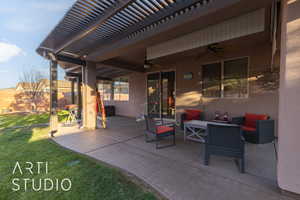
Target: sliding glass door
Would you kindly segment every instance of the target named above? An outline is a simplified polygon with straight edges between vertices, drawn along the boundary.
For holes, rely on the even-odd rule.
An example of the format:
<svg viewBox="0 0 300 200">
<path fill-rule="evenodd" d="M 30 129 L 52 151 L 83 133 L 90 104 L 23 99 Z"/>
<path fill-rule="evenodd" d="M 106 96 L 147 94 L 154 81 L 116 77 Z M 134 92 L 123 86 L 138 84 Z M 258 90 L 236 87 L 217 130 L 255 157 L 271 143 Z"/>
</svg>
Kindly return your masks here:
<svg viewBox="0 0 300 200">
<path fill-rule="evenodd" d="M 149 74 L 147 78 L 147 103 L 148 103 L 147 107 L 148 115 L 152 117 L 172 119 L 176 118 L 175 117 L 175 73 L 174 71 L 171 71 L 167 72 L 160 72 Z"/>
<path fill-rule="evenodd" d="M 148 115 L 152 117 L 160 117 L 160 77 L 160 73 L 156 73 L 154 74 L 149 74 L 147 78 L 147 107 Z"/>
</svg>

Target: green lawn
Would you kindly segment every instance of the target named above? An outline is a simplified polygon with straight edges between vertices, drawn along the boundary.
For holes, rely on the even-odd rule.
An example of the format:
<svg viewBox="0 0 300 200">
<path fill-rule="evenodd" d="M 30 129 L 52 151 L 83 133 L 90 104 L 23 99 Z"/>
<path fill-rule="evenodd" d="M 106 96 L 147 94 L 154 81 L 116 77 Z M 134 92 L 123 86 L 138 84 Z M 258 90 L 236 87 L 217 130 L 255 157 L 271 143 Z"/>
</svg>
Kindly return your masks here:
<svg viewBox="0 0 300 200">
<path fill-rule="evenodd" d="M 8 114 L 6 115 L 0 115 L 0 128 L 7 128 L 15 126 L 30 126 L 34 124 L 47 123 L 49 122 L 49 115 L 47 114 Z"/>
<path fill-rule="evenodd" d="M 41 114 L 14 114 L 0 115 L 0 129 L 3 128 L 8 128 L 16 126 L 30 126 L 34 124 L 38 124 L 47 123 L 49 122 L 49 115 L 48 113 L 45 113 Z M 68 115 L 68 111 L 65 111 L 63 110 L 58 112 L 58 118 L 60 122 L 65 121 Z"/>
<path fill-rule="evenodd" d="M 55 200 L 64 199 L 76 200 L 82 199 L 86 200 L 91 199 L 103 199 L 108 200 L 112 199 L 119 200 L 134 199 L 138 200 L 147 199 L 156 199 L 152 193 L 146 191 L 139 186 L 133 183 L 116 169 L 110 168 L 103 164 L 96 163 L 95 161 L 86 157 L 62 148 L 53 142 L 48 137 L 48 128 L 36 128 L 32 129 L 8 129 L 0 131 L 0 199 L 25 199 L 35 200 L 38 199 L 51 199 Z M 0 116 L 2 125 L 13 126 L 24 125 L 28 123 L 32 124 L 36 122 L 41 123 L 47 122 L 49 116 L 45 115 L 18 116 L 14 115 L 12 116 Z M 63 191 L 59 185 L 57 192 L 55 186 L 52 191 L 42 191 L 44 187 L 43 185 L 45 178 L 50 178 L 56 187 L 56 178 L 60 182 L 65 178 L 69 178 L 72 183 L 71 191 Z M 36 162 L 48 162 L 48 173 L 45 173 L 45 165 L 42 165 L 41 171 L 38 175 L 37 165 Z M 33 191 L 32 186 L 32 178 L 35 182 L 37 190 L 41 178 L 42 184 L 40 191 Z M 21 174 L 17 169 L 17 173 L 13 174 L 13 170 L 17 162 L 21 163 L 20 164 L 23 174 Z M 32 175 L 29 170 L 25 170 L 26 162 L 30 162 L 35 164 L 32 170 Z M 24 178 L 29 178 L 30 180 L 27 185 L 27 190 L 25 193 Z M 15 179 L 16 183 L 20 188 L 19 192 L 12 189 L 18 187 L 11 182 Z M 16 182 L 16 178 L 21 179 Z"/>
</svg>

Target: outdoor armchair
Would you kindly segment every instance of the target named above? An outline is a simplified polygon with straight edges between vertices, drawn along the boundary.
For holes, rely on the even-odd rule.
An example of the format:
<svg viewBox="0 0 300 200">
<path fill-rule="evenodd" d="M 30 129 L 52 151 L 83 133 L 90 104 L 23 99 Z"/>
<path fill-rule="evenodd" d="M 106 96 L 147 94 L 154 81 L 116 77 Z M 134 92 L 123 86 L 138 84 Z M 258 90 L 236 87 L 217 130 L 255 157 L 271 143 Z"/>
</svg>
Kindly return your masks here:
<svg viewBox="0 0 300 200">
<path fill-rule="evenodd" d="M 272 121 L 269 116 L 265 115 L 261 115 L 253 114 L 246 113 L 245 116 L 241 117 L 236 117 L 232 118 L 232 123 L 235 124 L 241 125 L 243 133 L 244 136 L 246 141 L 251 143 L 260 144 L 270 143 L 274 141 L 275 139 L 274 128 L 275 124 L 273 119 Z"/>
<path fill-rule="evenodd" d="M 145 133 L 145 141 L 148 142 L 156 142 L 156 149 L 159 149 L 175 145 L 175 124 L 169 124 L 171 123 L 165 124 L 164 124 L 162 120 L 159 124 L 154 119 L 150 117 L 145 115 L 146 128 Z M 171 136 L 172 136 L 172 143 L 167 145 L 161 146 L 159 146 L 159 141 L 163 138 L 168 137 Z M 150 135 L 153 136 L 154 136 L 154 140 L 149 139 Z"/>
<path fill-rule="evenodd" d="M 240 160 L 239 164 L 241 173 L 245 173 L 245 143 L 244 139 L 242 135 L 240 126 L 234 125 L 223 125 L 207 124 L 207 133 L 205 141 L 205 149 L 204 164 L 209 165 L 210 155 L 215 155 L 233 157 L 237 160 Z"/>
<path fill-rule="evenodd" d="M 204 114 L 202 110 L 190 109 L 186 109 L 181 115 L 181 117 L 180 126 L 183 131 L 184 127 L 184 122 L 194 120 L 204 120 Z"/>
</svg>

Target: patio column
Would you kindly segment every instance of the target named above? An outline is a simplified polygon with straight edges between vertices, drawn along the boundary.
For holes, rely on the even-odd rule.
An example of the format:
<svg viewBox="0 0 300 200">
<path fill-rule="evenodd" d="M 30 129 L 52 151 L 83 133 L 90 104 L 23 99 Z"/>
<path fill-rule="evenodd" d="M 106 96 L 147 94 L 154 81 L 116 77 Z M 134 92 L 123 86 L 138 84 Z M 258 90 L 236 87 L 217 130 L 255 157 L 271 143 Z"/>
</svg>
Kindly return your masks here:
<svg viewBox="0 0 300 200">
<path fill-rule="evenodd" d="M 57 61 L 55 60 L 51 60 L 50 63 L 50 135 L 52 138 L 57 131 L 58 125 L 57 106 L 58 102 L 57 93 Z"/>
<path fill-rule="evenodd" d="M 279 187 L 285 191 L 287 191 L 300 194 L 300 141 L 299 123 L 300 121 L 300 0 L 284 0 L 282 9 L 283 13 L 282 17 L 281 50 L 280 82 L 279 95 L 279 110 L 278 135 L 279 139 L 278 144 L 278 181 Z"/>
<path fill-rule="evenodd" d="M 96 64 L 88 61 L 85 67 L 83 67 L 83 119 L 83 127 L 89 129 L 95 129 L 96 127 Z"/>
<path fill-rule="evenodd" d="M 77 98 L 78 112 L 78 116 L 81 120 L 82 118 L 82 89 L 81 91 L 82 84 L 81 84 L 82 82 L 80 77 L 78 77 L 76 78 L 77 84 Z"/>
<path fill-rule="evenodd" d="M 75 85 L 75 81 L 72 77 L 71 82 L 71 104 L 75 104 L 75 94 L 74 89 Z"/>
</svg>

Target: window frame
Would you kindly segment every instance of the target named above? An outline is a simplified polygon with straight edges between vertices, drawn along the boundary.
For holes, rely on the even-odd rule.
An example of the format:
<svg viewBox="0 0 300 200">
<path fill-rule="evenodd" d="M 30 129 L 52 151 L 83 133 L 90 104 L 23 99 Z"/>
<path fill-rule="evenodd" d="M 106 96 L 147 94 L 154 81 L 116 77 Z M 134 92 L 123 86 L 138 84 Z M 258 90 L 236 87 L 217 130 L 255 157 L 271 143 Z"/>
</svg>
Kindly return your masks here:
<svg viewBox="0 0 300 200">
<path fill-rule="evenodd" d="M 250 56 L 241 56 L 239 57 L 229 58 L 225 59 L 221 59 L 210 62 L 202 63 L 201 66 L 201 92 L 202 98 L 211 99 L 244 99 L 249 98 L 249 84 L 250 66 Z M 224 63 L 227 61 L 231 61 L 241 59 L 245 59 L 243 58 L 247 58 L 247 79 L 246 77 L 247 82 L 246 91 L 247 89 L 246 95 L 243 97 L 224 97 Z M 221 79 L 220 92 L 220 96 L 218 97 L 207 97 L 203 96 L 203 66 L 206 65 L 213 64 L 216 63 L 221 63 Z"/>
<path fill-rule="evenodd" d="M 103 87 L 105 85 L 110 85 L 110 90 L 109 99 L 105 99 L 105 95 L 108 93 L 102 92 L 104 93 L 100 93 L 102 98 L 103 98 L 104 101 L 111 101 L 112 99 L 113 92 L 112 81 L 106 80 L 101 80 L 97 81 L 97 88 L 98 92 L 100 90 L 99 85 L 102 84 L 102 86 L 103 91 L 105 91 L 105 87 Z M 107 81 L 109 83 L 103 83 Z"/>
<path fill-rule="evenodd" d="M 217 64 L 221 64 L 220 67 L 221 67 L 220 74 L 220 95 L 217 97 L 204 97 L 207 98 L 211 98 L 215 99 L 222 98 L 222 87 L 223 71 L 223 65 L 221 61 L 216 61 L 212 62 L 208 62 L 201 65 L 201 93 L 204 98 L 203 94 L 204 86 L 204 80 L 203 75 L 204 77 L 203 70 L 204 65 L 209 65 L 219 63 Z"/>
<path fill-rule="evenodd" d="M 130 77 L 128 76 L 120 76 L 122 77 L 117 77 L 112 80 L 112 90 L 113 92 L 112 97 L 112 101 L 121 102 L 129 102 L 130 100 Z M 122 91 L 120 86 L 122 85 L 119 83 L 123 82 L 121 80 L 122 78 L 126 78 L 127 79 L 128 91 L 128 99 L 126 100 L 120 100 L 120 94 L 121 94 L 120 92 Z M 115 82 L 119 82 L 118 86 L 118 90 L 120 90 L 118 94 L 119 95 L 119 99 L 115 99 Z"/>
</svg>

